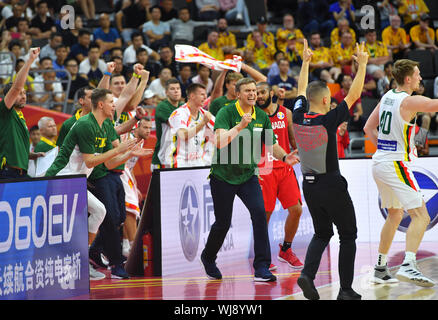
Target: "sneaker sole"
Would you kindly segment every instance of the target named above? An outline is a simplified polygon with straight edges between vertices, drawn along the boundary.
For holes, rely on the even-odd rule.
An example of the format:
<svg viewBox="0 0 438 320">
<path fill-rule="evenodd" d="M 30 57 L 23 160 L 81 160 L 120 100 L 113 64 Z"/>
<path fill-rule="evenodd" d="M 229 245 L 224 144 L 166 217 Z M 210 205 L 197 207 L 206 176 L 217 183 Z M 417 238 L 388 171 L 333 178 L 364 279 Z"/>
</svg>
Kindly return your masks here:
<svg viewBox="0 0 438 320">
<path fill-rule="evenodd" d="M 432 287 L 436 284 L 435 283 L 426 281 L 419 281 L 400 274 L 396 274 L 396 278 L 401 281 L 406 282 L 412 283 L 422 287 Z"/>
<path fill-rule="evenodd" d="M 288 264 L 289 266 L 290 267 L 294 269 L 300 270 L 303 269 L 304 265 L 300 266 L 295 266 L 290 263 L 286 260 L 282 258 L 279 256 L 277 257 L 280 262 L 283 262 Z"/>
<path fill-rule="evenodd" d="M 114 279 L 129 279 L 129 277 L 123 277 L 112 274 L 111 273 L 111 278 Z"/>
<path fill-rule="evenodd" d="M 377 277 L 373 277 L 371 280 L 371 282 L 379 284 L 390 284 L 399 283 L 399 280 L 395 278 L 392 278 L 388 280 L 384 280 Z"/>
<path fill-rule="evenodd" d="M 213 280 L 220 280 L 223 278 L 216 278 L 209 275 L 208 274 L 205 269 L 205 267 L 201 259 L 201 257 L 198 258 L 198 259 L 208 279 Z"/>
<path fill-rule="evenodd" d="M 320 298 L 318 293 L 311 287 L 309 282 L 306 280 L 302 278 L 298 278 L 297 283 L 302 290 L 303 292 L 304 297 L 309 300 L 319 300 Z"/>
<path fill-rule="evenodd" d="M 274 277 L 268 278 L 254 277 L 254 282 L 275 282 L 277 280 L 275 276 Z"/>
<path fill-rule="evenodd" d="M 106 278 L 106 276 L 100 277 L 91 277 L 90 275 L 90 281 L 95 281 L 102 280 Z"/>
</svg>

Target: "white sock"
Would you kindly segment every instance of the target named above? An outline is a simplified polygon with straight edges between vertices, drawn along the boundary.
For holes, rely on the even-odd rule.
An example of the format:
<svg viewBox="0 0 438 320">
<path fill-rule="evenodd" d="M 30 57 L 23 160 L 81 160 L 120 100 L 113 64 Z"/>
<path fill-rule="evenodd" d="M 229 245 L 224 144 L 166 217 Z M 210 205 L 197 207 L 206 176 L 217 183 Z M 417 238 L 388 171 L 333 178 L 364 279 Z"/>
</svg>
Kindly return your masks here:
<svg viewBox="0 0 438 320">
<path fill-rule="evenodd" d="M 127 239 L 123 239 L 123 247 L 129 247 L 129 240 Z"/>
<path fill-rule="evenodd" d="M 410 252 L 406 251 L 405 253 L 405 257 L 403 263 L 403 264 L 408 263 L 415 261 L 416 261 L 416 253 L 412 252 Z"/>
<path fill-rule="evenodd" d="M 377 266 L 379 266 L 383 267 L 387 265 L 387 255 L 385 254 L 379 253 L 378 256 Z"/>
</svg>

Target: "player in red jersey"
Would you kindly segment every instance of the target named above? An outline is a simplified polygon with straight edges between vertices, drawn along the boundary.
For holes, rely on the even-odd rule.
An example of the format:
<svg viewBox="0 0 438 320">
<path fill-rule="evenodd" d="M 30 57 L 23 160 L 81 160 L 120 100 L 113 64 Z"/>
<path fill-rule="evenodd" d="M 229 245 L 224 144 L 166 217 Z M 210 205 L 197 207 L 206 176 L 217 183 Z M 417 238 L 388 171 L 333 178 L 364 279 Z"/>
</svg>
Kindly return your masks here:
<svg viewBox="0 0 438 320">
<path fill-rule="evenodd" d="M 296 255 L 292 252 L 291 245 L 299 225 L 299 221 L 302 211 L 302 206 L 300 190 L 294 171 L 293 167 L 275 158 L 269 151 L 264 149 L 262 152 L 263 157 L 259 165 L 259 180 L 263 194 L 268 224 L 278 197 L 283 207 L 289 211 L 285 224 L 285 234 L 283 244 L 279 244 L 280 248 L 278 257 L 279 261 L 288 263 L 289 266 L 296 269 L 301 269 L 303 265 Z M 280 146 L 287 152 L 291 152 L 291 147 L 296 150 L 296 144 L 293 131 L 292 120 L 292 112 L 283 106 L 273 103 L 272 100 L 274 93 L 270 85 L 266 82 L 261 82 L 257 84 L 257 106 L 264 110 L 267 114 L 271 122 L 274 133 Z M 276 269 L 276 266 L 271 265 L 270 270 Z"/>
</svg>

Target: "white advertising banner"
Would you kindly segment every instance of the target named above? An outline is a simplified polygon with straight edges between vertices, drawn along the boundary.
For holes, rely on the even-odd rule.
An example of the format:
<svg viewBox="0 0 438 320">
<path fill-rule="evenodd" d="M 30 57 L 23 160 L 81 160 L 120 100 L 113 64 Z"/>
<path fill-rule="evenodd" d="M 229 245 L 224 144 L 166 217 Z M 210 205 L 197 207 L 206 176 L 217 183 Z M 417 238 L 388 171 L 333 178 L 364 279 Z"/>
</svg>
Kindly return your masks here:
<svg viewBox="0 0 438 320">
<path fill-rule="evenodd" d="M 345 177 L 348 183 L 348 189 L 354 205 L 356 214 L 358 233 L 357 242 L 379 242 L 380 238 L 380 233 L 385 221 L 387 214 L 386 210 L 380 208 L 378 191 L 372 175 L 372 159 L 358 159 L 356 160 L 340 160 L 340 166 L 341 174 Z M 411 167 L 423 195 L 431 220 L 427 230 L 422 241 L 438 241 L 438 232 L 435 226 L 438 221 L 438 162 L 436 158 L 418 158 L 412 163 Z M 411 219 L 406 211 L 404 217 L 395 236 L 394 241 L 405 241 L 406 237 L 405 233 Z M 330 242 L 337 245 L 339 242 L 337 232 Z"/>
</svg>

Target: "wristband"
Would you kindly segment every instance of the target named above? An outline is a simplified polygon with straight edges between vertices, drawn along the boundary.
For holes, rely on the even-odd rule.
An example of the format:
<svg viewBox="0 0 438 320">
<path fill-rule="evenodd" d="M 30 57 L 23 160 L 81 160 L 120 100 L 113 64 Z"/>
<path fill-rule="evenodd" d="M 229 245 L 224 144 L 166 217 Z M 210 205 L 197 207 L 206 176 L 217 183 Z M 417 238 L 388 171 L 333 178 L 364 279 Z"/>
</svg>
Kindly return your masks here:
<svg viewBox="0 0 438 320">
<path fill-rule="evenodd" d="M 285 154 L 282 159 L 283 162 L 285 162 L 285 158 L 286 158 L 288 154 Z"/>
<path fill-rule="evenodd" d="M 104 74 L 105 75 L 111 76 L 113 74 L 107 71 L 105 71 Z"/>
<path fill-rule="evenodd" d="M 140 79 L 141 79 L 141 76 L 137 74 L 134 72 L 133 75 L 133 77 Z"/>
<path fill-rule="evenodd" d="M 141 118 L 138 118 L 136 113 L 135 118 L 138 122 L 139 120 L 140 122 Z"/>
</svg>

